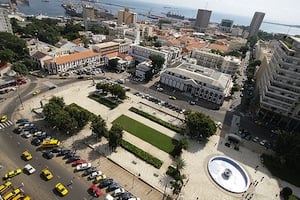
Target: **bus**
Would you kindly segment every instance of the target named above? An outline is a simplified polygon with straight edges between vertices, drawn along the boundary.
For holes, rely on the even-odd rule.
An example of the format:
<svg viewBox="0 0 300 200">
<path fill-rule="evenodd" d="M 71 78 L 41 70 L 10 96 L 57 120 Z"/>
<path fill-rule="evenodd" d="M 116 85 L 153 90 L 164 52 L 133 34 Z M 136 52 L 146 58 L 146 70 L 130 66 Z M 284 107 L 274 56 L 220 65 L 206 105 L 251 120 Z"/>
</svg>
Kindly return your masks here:
<svg viewBox="0 0 300 200">
<path fill-rule="evenodd" d="M 54 147 L 58 147 L 60 145 L 60 141 L 57 139 L 51 139 L 49 140 L 43 140 L 42 145 L 43 148 Z"/>
</svg>

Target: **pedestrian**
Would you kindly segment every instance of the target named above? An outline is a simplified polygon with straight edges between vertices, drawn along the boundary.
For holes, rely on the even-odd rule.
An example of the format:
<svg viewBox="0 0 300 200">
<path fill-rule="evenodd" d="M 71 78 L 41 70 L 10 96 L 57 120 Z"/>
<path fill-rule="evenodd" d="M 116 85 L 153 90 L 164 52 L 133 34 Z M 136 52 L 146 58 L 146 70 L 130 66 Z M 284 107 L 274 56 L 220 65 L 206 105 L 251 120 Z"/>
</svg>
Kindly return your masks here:
<svg viewBox="0 0 300 200">
<path fill-rule="evenodd" d="M 264 177 L 262 177 L 261 179 L 261 183 L 263 181 Z"/>
</svg>

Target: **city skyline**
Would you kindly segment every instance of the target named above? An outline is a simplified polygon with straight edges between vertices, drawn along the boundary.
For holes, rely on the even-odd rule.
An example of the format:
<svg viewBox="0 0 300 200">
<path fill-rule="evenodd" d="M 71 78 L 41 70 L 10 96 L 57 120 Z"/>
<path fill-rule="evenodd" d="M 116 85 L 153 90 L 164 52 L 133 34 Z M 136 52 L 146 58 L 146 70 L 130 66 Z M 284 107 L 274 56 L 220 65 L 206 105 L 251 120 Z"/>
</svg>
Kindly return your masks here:
<svg viewBox="0 0 300 200">
<path fill-rule="evenodd" d="M 153 1 L 149 0 L 141 0 L 145 2 L 150 2 L 160 4 L 164 4 L 174 6 L 186 7 L 191 8 L 212 10 L 214 12 L 224 13 L 228 14 L 252 17 L 256 11 L 266 13 L 265 21 L 270 21 L 278 23 L 282 23 L 294 25 L 299 25 L 300 15 L 298 9 L 300 6 L 300 2 L 295 0 L 277 1 L 265 0 L 267 1 L 252 0 L 250 4 L 249 1 L 245 0 L 235 1 L 237 0 L 202 0 L 198 1 L 194 0 L 188 0 L 184 1 L 178 0 L 157 0 Z"/>
</svg>

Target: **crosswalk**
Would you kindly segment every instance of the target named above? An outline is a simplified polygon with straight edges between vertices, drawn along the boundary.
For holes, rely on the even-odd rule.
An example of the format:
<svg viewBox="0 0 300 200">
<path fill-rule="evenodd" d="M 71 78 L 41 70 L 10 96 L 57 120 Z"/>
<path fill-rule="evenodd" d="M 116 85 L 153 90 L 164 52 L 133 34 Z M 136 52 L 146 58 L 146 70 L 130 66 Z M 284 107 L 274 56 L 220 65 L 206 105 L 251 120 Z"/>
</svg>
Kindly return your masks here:
<svg viewBox="0 0 300 200">
<path fill-rule="evenodd" d="M 0 124 L 0 130 L 10 126 L 13 125 L 13 124 L 14 123 L 9 120 L 5 121 L 7 122 L 1 123 Z"/>
</svg>

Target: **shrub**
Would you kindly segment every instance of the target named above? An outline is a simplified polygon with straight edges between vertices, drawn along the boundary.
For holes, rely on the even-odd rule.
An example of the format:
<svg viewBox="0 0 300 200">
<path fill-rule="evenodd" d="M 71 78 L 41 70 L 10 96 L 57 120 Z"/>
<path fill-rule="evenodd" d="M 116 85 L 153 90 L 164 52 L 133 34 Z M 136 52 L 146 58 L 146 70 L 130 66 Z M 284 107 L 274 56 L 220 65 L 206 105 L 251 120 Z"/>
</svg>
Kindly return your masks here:
<svg viewBox="0 0 300 200">
<path fill-rule="evenodd" d="M 118 105 L 118 104 L 113 102 L 106 98 L 96 94 L 92 94 L 88 96 L 90 98 L 110 108 L 111 109 L 113 109 L 117 107 Z"/>
<path fill-rule="evenodd" d="M 121 145 L 123 148 L 132 153 L 139 158 L 158 169 L 162 166 L 163 162 L 157 158 L 146 152 L 130 143 L 124 140 L 122 140 Z"/>
</svg>

